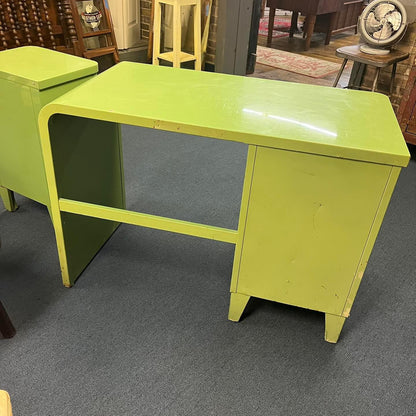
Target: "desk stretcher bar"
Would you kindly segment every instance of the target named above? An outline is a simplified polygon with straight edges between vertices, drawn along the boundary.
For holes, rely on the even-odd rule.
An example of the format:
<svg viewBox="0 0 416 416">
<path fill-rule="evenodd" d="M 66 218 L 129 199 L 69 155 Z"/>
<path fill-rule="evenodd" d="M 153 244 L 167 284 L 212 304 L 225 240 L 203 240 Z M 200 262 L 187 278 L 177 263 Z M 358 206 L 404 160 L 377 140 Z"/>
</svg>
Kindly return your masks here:
<svg viewBox="0 0 416 416">
<path fill-rule="evenodd" d="M 188 235 L 230 243 L 236 243 L 238 235 L 237 231 L 228 229 L 173 219 L 143 213 L 139 213 L 122 209 L 103 206 L 77 201 L 73 201 L 60 198 L 59 203 L 60 211 L 97 218 L 123 223 Z"/>
</svg>

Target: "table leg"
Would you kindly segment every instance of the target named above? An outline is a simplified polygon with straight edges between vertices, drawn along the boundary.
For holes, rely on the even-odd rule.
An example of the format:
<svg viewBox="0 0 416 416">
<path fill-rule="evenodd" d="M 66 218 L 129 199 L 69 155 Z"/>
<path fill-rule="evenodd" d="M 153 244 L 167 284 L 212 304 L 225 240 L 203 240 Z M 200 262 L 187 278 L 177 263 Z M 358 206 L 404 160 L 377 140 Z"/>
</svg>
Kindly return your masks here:
<svg viewBox="0 0 416 416">
<path fill-rule="evenodd" d="M 196 6 L 194 6 L 194 54 L 196 58 L 194 66 L 195 70 L 201 70 L 202 63 L 201 42 L 198 42 L 197 39 L 201 39 L 201 28 L 200 24 L 201 6 L 199 2 L 198 2 Z"/>
<path fill-rule="evenodd" d="M 326 313 L 325 316 L 325 340 L 331 343 L 335 343 L 337 342 L 343 326 L 345 322 L 346 318 L 342 316 L 333 315 Z"/>
<path fill-rule="evenodd" d="M 291 20 L 291 24 L 289 33 L 289 37 L 293 37 L 294 33 L 297 31 L 298 15 L 299 12 L 297 11 L 293 11 L 292 13 Z"/>
<path fill-rule="evenodd" d="M 308 15 L 306 21 L 306 35 L 305 46 L 305 50 L 309 50 L 314 27 L 315 25 L 316 19 L 316 15 Z"/>
<path fill-rule="evenodd" d="M 175 3 L 173 6 L 173 67 L 180 68 L 181 64 L 180 60 L 181 52 L 181 35 L 182 37 L 181 30 L 181 6 Z"/>
<path fill-rule="evenodd" d="M 268 30 L 267 42 L 266 45 L 267 47 L 271 47 L 272 38 L 274 25 L 275 13 L 275 8 L 270 7 L 269 15 Z"/>
<path fill-rule="evenodd" d="M 326 34 L 325 45 L 327 45 L 330 43 L 330 39 L 332 34 L 333 28 L 335 27 L 335 23 L 337 14 L 336 13 L 332 13 L 330 19 L 329 26 Z"/>
<path fill-rule="evenodd" d="M 230 301 L 229 314 L 228 319 L 232 321 L 237 322 L 239 321 L 244 310 L 250 298 L 250 296 L 242 294 L 236 293 L 231 293 Z"/>
<path fill-rule="evenodd" d="M 261 16 L 259 17 L 263 18 L 264 16 L 265 9 L 266 5 L 266 0 L 262 0 L 261 7 Z"/>
<path fill-rule="evenodd" d="M 4 187 L 0 186 L 0 196 L 6 209 L 7 210 L 11 212 L 16 211 L 18 207 L 14 197 L 14 193 L 8 189 Z"/>
<path fill-rule="evenodd" d="M 396 72 L 397 64 L 397 62 L 396 61 L 393 65 L 391 74 L 391 78 L 390 89 L 389 95 L 391 98 L 391 96 L 393 92 L 394 80 Z"/>
<path fill-rule="evenodd" d="M 380 72 L 380 68 L 378 66 L 376 69 L 376 73 L 373 83 L 372 90 L 370 91 L 374 92 L 376 88 L 377 85 Z"/>
<path fill-rule="evenodd" d="M 344 69 L 348 60 L 347 58 L 344 58 L 343 62 L 339 71 L 334 82 L 333 87 L 337 87 L 337 85 Z"/>
<path fill-rule="evenodd" d="M 161 4 L 158 2 L 154 2 L 154 12 L 153 35 L 153 54 L 152 61 L 153 65 L 159 65 L 159 59 L 158 57 L 160 53 L 161 43 L 161 25 L 162 13 Z"/>
</svg>

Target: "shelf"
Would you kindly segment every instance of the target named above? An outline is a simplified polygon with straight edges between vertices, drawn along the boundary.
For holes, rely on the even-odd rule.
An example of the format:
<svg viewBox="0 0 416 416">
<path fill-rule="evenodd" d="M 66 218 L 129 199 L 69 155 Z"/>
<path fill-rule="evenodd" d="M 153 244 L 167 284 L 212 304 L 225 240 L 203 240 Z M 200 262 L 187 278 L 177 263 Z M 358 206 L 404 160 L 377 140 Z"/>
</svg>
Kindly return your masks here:
<svg viewBox="0 0 416 416">
<path fill-rule="evenodd" d="M 103 29 L 103 30 L 88 32 L 87 32 L 82 35 L 83 37 L 84 38 L 93 37 L 102 35 L 111 34 L 111 29 Z"/>
<path fill-rule="evenodd" d="M 196 56 L 188 53 L 182 52 L 180 52 L 180 61 L 181 63 L 196 60 Z M 174 58 L 173 56 L 173 52 L 166 52 L 158 55 L 157 56 L 158 59 L 167 60 L 165 61 L 173 62 Z"/>
<path fill-rule="evenodd" d="M 89 59 L 97 58 L 106 55 L 113 55 L 114 64 L 119 63 L 119 56 L 110 14 L 107 8 L 107 0 L 82 1 L 78 0 L 65 0 L 69 3 L 77 36 L 77 40 L 76 44 L 79 50 L 79 55 Z M 98 62 L 102 69 L 107 66 L 108 62 L 107 60 Z M 99 42 L 90 42 L 91 39 L 99 40 Z M 88 3 L 92 8 L 88 7 L 84 3 Z"/>
<path fill-rule="evenodd" d="M 100 48 L 88 50 L 87 49 L 84 53 L 84 57 L 89 58 L 87 59 L 93 58 L 99 56 L 110 54 L 114 54 L 116 52 L 116 48 L 113 46 L 109 46 L 107 47 Z"/>
</svg>

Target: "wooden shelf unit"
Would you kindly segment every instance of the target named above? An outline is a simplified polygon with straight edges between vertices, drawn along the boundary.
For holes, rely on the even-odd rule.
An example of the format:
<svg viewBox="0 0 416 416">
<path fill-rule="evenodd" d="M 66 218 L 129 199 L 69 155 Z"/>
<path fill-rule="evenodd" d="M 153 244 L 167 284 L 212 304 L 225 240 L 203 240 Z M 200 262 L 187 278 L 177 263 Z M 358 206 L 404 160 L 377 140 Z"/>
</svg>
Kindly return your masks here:
<svg viewBox="0 0 416 416">
<path fill-rule="evenodd" d="M 38 46 L 80 56 L 81 54 L 71 6 L 68 0 L 32 0 L 28 1 L 16 0 L 0 0 L 0 50 L 4 50 L 11 49 L 23 46 Z"/>
<path fill-rule="evenodd" d="M 81 56 L 89 59 L 107 55 L 111 55 L 115 64 L 120 62 L 118 50 L 116 41 L 110 12 L 107 8 L 104 0 L 95 0 L 91 1 L 77 0 L 69 0 L 74 19 L 74 23 L 79 43 L 79 48 Z M 86 4 L 90 4 L 92 3 L 101 14 L 101 18 L 97 27 L 93 28 L 83 21 L 80 12 Z"/>
<path fill-rule="evenodd" d="M 111 54 L 114 63 L 119 63 L 119 56 L 111 18 L 109 11 L 105 5 L 105 0 L 91 0 L 87 1 L 69 0 L 32 0 L 28 1 L 18 0 L 0 0 L 0 50 L 10 49 L 23 46 L 38 46 L 87 58 L 93 58 Z M 101 19 L 96 30 L 83 23 L 79 11 L 85 3 L 92 3 L 101 12 Z"/>
</svg>

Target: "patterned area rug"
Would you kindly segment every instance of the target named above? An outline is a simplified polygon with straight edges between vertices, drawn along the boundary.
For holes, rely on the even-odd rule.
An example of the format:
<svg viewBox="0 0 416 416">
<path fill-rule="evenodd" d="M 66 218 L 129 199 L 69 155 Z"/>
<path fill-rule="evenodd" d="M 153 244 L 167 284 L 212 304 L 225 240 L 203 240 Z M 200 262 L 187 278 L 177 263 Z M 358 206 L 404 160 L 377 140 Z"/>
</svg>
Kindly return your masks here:
<svg viewBox="0 0 416 416">
<path fill-rule="evenodd" d="M 336 73 L 340 68 L 340 64 L 296 54 L 275 49 L 257 46 L 257 55 L 256 62 L 261 64 L 296 73 L 314 78 L 322 78 L 328 75 Z"/>
<path fill-rule="evenodd" d="M 291 24 L 290 19 L 286 19 L 281 16 L 275 16 L 274 24 L 274 28 L 272 38 L 277 38 L 289 36 L 289 29 Z M 270 17 L 266 16 L 260 19 L 259 30 L 258 34 L 261 36 L 267 37 L 268 33 L 268 23 Z"/>
</svg>

